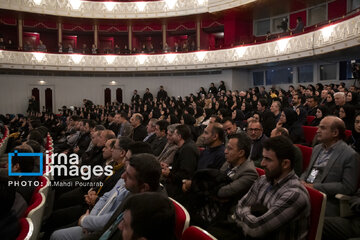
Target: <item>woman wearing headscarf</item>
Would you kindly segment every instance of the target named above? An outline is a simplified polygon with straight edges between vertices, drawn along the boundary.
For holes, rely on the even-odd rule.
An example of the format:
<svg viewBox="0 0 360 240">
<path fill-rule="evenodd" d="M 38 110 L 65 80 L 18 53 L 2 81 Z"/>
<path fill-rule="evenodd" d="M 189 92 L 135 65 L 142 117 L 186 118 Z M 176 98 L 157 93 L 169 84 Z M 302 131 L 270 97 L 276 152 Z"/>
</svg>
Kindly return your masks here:
<svg viewBox="0 0 360 240">
<path fill-rule="evenodd" d="M 317 109 L 316 113 L 315 118 L 310 124 L 310 126 L 317 126 L 321 123 L 319 122 L 330 113 L 328 108 L 325 106 L 319 106 Z"/>
<path fill-rule="evenodd" d="M 341 118 L 344 122 L 347 130 L 349 130 L 353 131 L 354 127 L 354 126 L 355 108 L 352 106 L 347 104 L 345 105 L 340 107 L 339 110 L 339 118 Z"/>
<path fill-rule="evenodd" d="M 298 116 L 296 112 L 293 109 L 289 108 L 284 108 L 282 112 L 281 113 L 280 118 L 277 124 L 277 127 L 282 127 L 286 128 L 289 132 L 289 136 L 293 143 L 295 144 L 299 144 L 305 142 L 304 139 L 304 133 L 302 128 L 300 122 L 296 121 L 298 120 Z"/>
</svg>

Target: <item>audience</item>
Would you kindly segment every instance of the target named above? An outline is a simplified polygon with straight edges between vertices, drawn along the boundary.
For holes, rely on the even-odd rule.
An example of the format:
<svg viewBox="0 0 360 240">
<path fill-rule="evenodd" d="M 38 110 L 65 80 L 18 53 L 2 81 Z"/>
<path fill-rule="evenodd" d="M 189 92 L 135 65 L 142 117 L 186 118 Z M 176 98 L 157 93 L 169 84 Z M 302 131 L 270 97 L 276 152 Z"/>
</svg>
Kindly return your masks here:
<svg viewBox="0 0 360 240">
<path fill-rule="evenodd" d="M 218 88 L 213 83 L 208 92 L 202 87 L 198 93 L 182 98 L 169 97 L 162 85 L 155 99 L 148 88 L 142 98 L 136 92 L 131 103 L 112 103 L 105 106 L 96 105 L 89 100 L 84 101 L 84 107 L 62 108 L 61 115 L 57 116 L 47 112 L 29 112 L 27 116 L 9 114 L 0 118 L 9 129 L 11 134 L 9 146 L 31 152 L 44 152 L 44 138 L 49 130 L 54 139 L 55 153 L 78 154 L 80 158 L 80 165 L 102 166 L 113 165 L 113 176 L 93 176 L 88 182 L 102 182 L 102 187 L 67 189 L 55 187 L 55 205 L 51 216 L 41 230 L 46 232 L 43 238 L 47 239 L 53 231 L 52 239 L 99 239 L 116 239 L 122 235 L 127 240 L 129 229 L 143 235 L 141 228 L 124 224 L 131 221 L 133 208 L 124 208 L 128 194 L 149 190 L 143 180 L 132 171 L 126 172 L 127 166 L 138 153 L 152 153 L 151 158 L 157 162 L 159 169 L 159 179 L 166 188 L 153 188 L 149 191 L 167 191 L 169 195 L 189 209 L 193 222 L 202 226 L 219 238 L 231 239 L 230 233 L 254 237 L 292 236 L 301 240 L 298 234 L 305 236 L 307 231 L 308 201 L 306 192 L 295 175 L 300 175 L 304 185 L 324 192 L 328 198 L 324 235 L 339 239 L 331 230 L 338 231 L 343 236 L 354 236 L 348 228 L 338 229 L 344 219 L 339 218 L 338 202 L 334 197 L 336 193 L 351 194 L 355 193 L 358 174 L 359 128 L 360 119 L 357 112 L 357 87 L 351 86 L 349 91 L 342 85 L 310 85 L 297 88 L 290 86 L 288 91 L 272 88 L 268 94 L 264 88 L 253 88 L 246 91 L 227 91 L 223 81 Z M 303 173 L 301 150 L 292 143 L 303 143 L 302 127 L 305 123 L 306 116 L 316 115 L 310 125 L 319 127 L 316 138 L 320 144 L 314 147 L 309 167 Z M 17 187 L 16 200 L 12 212 L 17 218 L 22 215 L 29 203 L 34 189 Z M 204 205 L 195 205 L 194 195 L 204 179 L 206 175 L 210 195 L 202 195 Z M 268 220 L 277 206 L 284 204 L 294 198 L 296 202 L 285 206 L 290 215 L 285 217 L 280 213 Z M 13 172 L 23 172 L 27 167 L 20 162 L 13 161 Z M 255 181 L 257 177 L 255 166 L 265 169 L 266 176 Z M 352 136 L 345 141 L 345 129 L 352 130 Z M 116 191 L 120 193 L 113 202 L 108 199 Z M 40 167 L 36 160 L 30 170 L 35 171 Z M 307 95 L 306 104 L 302 105 L 302 94 Z M 75 179 L 62 179 L 55 175 L 55 180 L 75 181 Z M 298 232 L 293 232 L 289 226 L 297 226 Z M 146 52 L 152 52 L 150 44 L 146 46 Z M 185 51 L 189 45 L 181 43 Z M 132 180 L 135 175 L 138 180 L 136 184 Z M 146 210 L 140 207 L 139 214 Z M 235 206 L 240 199 L 234 216 Z M 322 98 L 318 102 L 316 95 Z M 142 155 L 143 160 L 149 158 Z M 121 174 L 125 180 L 120 179 Z"/>
</svg>

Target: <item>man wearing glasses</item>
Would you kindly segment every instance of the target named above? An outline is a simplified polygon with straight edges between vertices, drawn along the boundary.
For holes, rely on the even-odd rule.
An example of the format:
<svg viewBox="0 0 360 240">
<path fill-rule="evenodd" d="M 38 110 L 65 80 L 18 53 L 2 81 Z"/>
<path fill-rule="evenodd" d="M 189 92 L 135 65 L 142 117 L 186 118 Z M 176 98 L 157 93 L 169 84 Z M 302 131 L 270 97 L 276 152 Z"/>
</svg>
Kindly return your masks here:
<svg viewBox="0 0 360 240">
<path fill-rule="evenodd" d="M 251 121 L 248 123 L 247 134 L 252 142 L 251 146 L 250 155 L 250 159 L 253 160 L 256 167 L 260 167 L 260 163 L 262 159 L 262 156 L 263 142 L 269 138 L 267 136 L 263 134 L 263 128 L 261 123 L 257 121 Z"/>
</svg>

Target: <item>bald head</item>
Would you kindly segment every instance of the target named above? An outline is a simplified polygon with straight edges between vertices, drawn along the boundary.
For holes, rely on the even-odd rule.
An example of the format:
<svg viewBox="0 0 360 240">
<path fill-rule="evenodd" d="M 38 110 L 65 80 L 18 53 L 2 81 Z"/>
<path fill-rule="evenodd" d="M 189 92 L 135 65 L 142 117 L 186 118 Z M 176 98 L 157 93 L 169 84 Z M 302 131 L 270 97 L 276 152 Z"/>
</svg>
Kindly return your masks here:
<svg viewBox="0 0 360 240">
<path fill-rule="evenodd" d="M 318 140 L 326 145 L 330 145 L 338 141 L 339 140 L 344 140 L 345 138 L 345 130 L 346 130 L 344 122 L 339 118 L 334 116 L 328 116 L 321 120 L 319 127 L 317 131 L 317 138 Z"/>
</svg>

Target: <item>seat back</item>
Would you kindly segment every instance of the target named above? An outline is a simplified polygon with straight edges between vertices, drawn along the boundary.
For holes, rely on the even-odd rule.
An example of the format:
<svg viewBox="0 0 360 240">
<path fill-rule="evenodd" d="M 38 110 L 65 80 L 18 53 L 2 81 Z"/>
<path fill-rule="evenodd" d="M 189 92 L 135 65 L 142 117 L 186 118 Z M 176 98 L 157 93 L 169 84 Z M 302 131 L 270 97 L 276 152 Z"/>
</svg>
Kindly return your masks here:
<svg viewBox="0 0 360 240">
<path fill-rule="evenodd" d="M 37 239 L 39 234 L 42 222 L 43 214 L 44 214 L 45 206 L 46 199 L 43 193 L 39 192 L 40 193 L 35 193 L 32 200 L 33 202 L 28 208 L 26 211 L 26 217 L 30 218 L 32 221 L 34 226 L 34 230 L 31 239 Z"/>
<path fill-rule="evenodd" d="M 350 130 L 345 130 L 346 139 L 349 139 L 351 137 L 352 133 L 352 131 Z"/>
<path fill-rule="evenodd" d="M 304 172 L 306 170 L 309 165 L 311 159 L 312 151 L 313 150 L 312 147 L 310 147 L 298 144 L 296 144 L 294 145 L 300 148 L 298 149 L 300 149 L 302 153 L 303 163 L 303 167 L 302 171 Z"/>
<path fill-rule="evenodd" d="M 311 123 L 315 118 L 315 116 L 307 116 L 306 120 L 307 118 L 307 124 L 310 125 Z"/>
<path fill-rule="evenodd" d="M 181 239 L 184 240 L 216 240 L 216 238 L 206 231 L 196 226 L 189 226 L 184 232 Z"/>
<path fill-rule="evenodd" d="M 32 220 L 29 218 L 22 218 L 18 220 L 20 221 L 19 222 L 21 229 L 20 233 L 16 239 L 17 240 L 29 240 L 31 237 L 33 233 L 34 228 Z"/>
<path fill-rule="evenodd" d="M 265 175 L 265 171 L 264 170 L 260 168 L 256 168 L 256 170 L 259 176 Z"/>
<path fill-rule="evenodd" d="M 308 236 L 308 240 L 321 240 L 322 233 L 324 221 L 326 204 L 326 195 L 319 191 L 311 188 L 306 187 L 310 197 L 311 210 L 310 213 L 310 220 Z"/>
<path fill-rule="evenodd" d="M 318 129 L 317 127 L 309 126 L 302 126 L 304 132 L 304 136 L 307 143 L 307 144 L 312 145 L 312 142 L 316 134 L 317 129 Z"/>
<path fill-rule="evenodd" d="M 175 223 L 175 235 L 177 239 L 181 239 L 183 232 L 189 227 L 190 217 L 190 216 L 187 210 L 179 203 L 175 200 L 171 198 L 168 198 L 173 202 L 175 209 L 176 220 Z"/>
<path fill-rule="evenodd" d="M 44 176 L 40 176 L 39 178 L 40 184 L 36 189 L 35 191 L 43 193 L 46 198 L 49 190 L 49 188 L 50 180 L 46 177 Z"/>
</svg>

